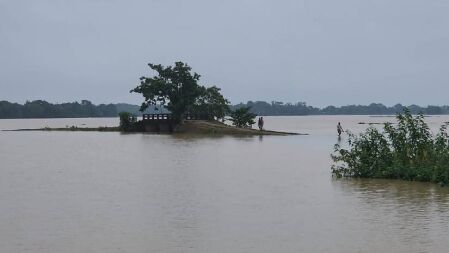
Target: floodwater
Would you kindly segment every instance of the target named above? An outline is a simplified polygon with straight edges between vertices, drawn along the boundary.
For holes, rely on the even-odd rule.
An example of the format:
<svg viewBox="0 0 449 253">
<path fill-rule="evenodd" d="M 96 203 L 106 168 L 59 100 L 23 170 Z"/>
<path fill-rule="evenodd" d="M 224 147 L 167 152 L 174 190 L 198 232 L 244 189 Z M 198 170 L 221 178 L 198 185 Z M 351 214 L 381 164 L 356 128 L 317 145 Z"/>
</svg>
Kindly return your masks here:
<svg viewBox="0 0 449 253">
<path fill-rule="evenodd" d="M 216 252 L 346 252 L 447 252 L 449 245 L 449 189 L 434 184 L 388 180 L 357 180 L 332 178 L 330 171 L 330 152 L 337 141 L 336 124 L 340 120 L 344 128 L 357 133 L 367 127 L 357 122 L 384 122 L 393 118 L 361 116 L 308 116 L 304 117 L 264 117 L 266 128 L 271 129 L 309 133 L 309 136 L 219 137 L 206 137 L 182 135 L 128 134 L 97 132 L 0 132 L 0 252 L 17 253 L 27 252 L 64 253 L 94 252 L 98 253 L 145 252 L 179 253 Z M 117 125 L 118 119 L 64 119 L 0 120 L 0 129 L 46 127 Z M 433 130 L 449 119 L 445 116 L 427 118 Z"/>
</svg>

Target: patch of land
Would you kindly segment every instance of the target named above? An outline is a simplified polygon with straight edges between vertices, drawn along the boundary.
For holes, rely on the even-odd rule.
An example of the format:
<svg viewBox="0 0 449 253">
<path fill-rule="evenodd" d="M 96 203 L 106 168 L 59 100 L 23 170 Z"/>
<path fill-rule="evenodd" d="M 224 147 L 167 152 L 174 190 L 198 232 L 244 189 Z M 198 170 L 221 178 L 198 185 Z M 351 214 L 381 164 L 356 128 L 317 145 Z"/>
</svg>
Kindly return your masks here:
<svg viewBox="0 0 449 253">
<path fill-rule="evenodd" d="M 194 120 L 190 121 L 186 121 L 175 128 L 174 133 L 178 133 L 187 134 L 191 133 L 194 134 L 200 134 L 233 135 L 275 135 L 279 136 L 292 135 L 308 135 L 301 133 L 285 132 L 265 130 L 259 130 L 248 128 L 240 128 L 232 126 L 216 121 Z M 28 129 L 4 130 L 2 131 L 83 131 L 92 132 L 96 131 L 101 132 L 120 132 L 119 127 L 80 127 L 73 126 L 69 127 L 57 128 L 44 127 L 46 128 Z"/>
<path fill-rule="evenodd" d="M 265 130 L 259 130 L 248 128 L 240 128 L 232 126 L 216 121 L 210 121 L 196 120 L 194 121 L 187 121 L 183 124 L 176 127 L 175 132 L 178 133 L 184 133 L 207 134 L 211 134 L 234 135 L 276 135 L 280 136 L 285 135 L 308 135 L 306 134 L 296 133 Z"/>
</svg>

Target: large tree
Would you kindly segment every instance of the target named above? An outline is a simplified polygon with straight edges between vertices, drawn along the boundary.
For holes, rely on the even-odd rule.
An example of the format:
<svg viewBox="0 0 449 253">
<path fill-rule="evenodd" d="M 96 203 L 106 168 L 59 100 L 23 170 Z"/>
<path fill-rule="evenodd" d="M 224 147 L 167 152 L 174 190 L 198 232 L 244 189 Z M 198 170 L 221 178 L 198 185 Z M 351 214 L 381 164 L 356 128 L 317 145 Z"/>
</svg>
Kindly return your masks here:
<svg viewBox="0 0 449 253">
<path fill-rule="evenodd" d="M 219 110 L 226 110 L 228 101 L 219 93 L 220 89 L 216 87 L 206 88 L 198 84 L 200 75 L 191 71 L 191 67 L 183 62 L 176 62 L 174 66 L 165 67 L 159 64 L 148 64 L 151 69 L 157 72 L 157 75 L 150 77 L 141 77 L 139 85 L 130 92 L 141 93 L 144 97 L 144 101 L 141 106 L 141 112 L 152 105 L 161 105 L 166 107 L 172 114 L 175 119 L 180 121 L 185 113 L 198 111 L 200 107 L 207 110 L 201 112 L 206 112 L 214 116 L 221 117 L 225 115 Z M 215 116 L 214 112 L 219 112 Z"/>
<path fill-rule="evenodd" d="M 219 119 L 223 119 L 230 111 L 229 104 L 230 102 L 225 98 L 223 96 L 220 92 L 220 88 L 216 87 L 217 86 L 213 86 L 208 88 L 201 87 L 201 93 L 199 97 L 198 97 L 192 110 L 193 113 L 206 114 L 212 117 Z"/>
</svg>

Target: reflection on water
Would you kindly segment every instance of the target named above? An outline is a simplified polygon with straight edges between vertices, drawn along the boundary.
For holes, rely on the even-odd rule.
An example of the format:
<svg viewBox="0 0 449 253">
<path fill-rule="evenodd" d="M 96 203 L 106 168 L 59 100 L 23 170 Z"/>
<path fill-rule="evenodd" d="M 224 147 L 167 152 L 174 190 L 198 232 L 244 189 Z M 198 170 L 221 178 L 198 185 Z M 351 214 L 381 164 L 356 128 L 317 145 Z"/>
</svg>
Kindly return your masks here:
<svg viewBox="0 0 449 253">
<path fill-rule="evenodd" d="M 76 132 L 0 132 L 0 252 L 219 252 L 445 252 L 449 246 L 447 239 L 449 232 L 449 189 L 432 184 L 391 180 L 359 180 L 333 179 L 330 174 L 330 154 L 336 142 L 344 143 L 347 136 L 337 137 L 335 126 L 338 121 L 355 133 L 366 127 L 356 123 L 372 121 L 368 116 L 265 117 L 265 123 L 268 129 L 309 133 L 309 136 L 266 136 L 242 137 Z M 116 124 L 116 119 L 59 119 L 55 120 L 0 120 L 0 129 L 83 124 L 94 126 Z M 448 121 L 447 117 L 430 117 L 431 128 L 437 128 L 441 122 Z"/>
<path fill-rule="evenodd" d="M 412 205 L 410 211 L 415 211 L 424 210 L 431 207 L 434 204 L 439 206 L 439 210 L 444 211 L 448 211 L 449 189 L 446 187 L 441 187 L 436 184 L 431 183 L 413 182 L 397 180 L 373 179 L 340 179 L 333 182 L 333 186 L 344 192 L 349 192 L 352 194 L 356 194 L 358 198 L 364 200 L 369 204 L 373 204 L 373 207 L 378 206 L 379 203 L 383 203 L 387 199 L 393 201 L 391 204 L 395 204 L 397 208 L 399 208 L 405 205 Z M 439 204 L 445 204 L 442 206 Z"/>
<path fill-rule="evenodd" d="M 443 241 L 441 235 L 449 233 L 449 188 L 429 183 L 410 182 L 395 180 L 344 179 L 332 181 L 335 190 L 341 192 L 345 197 L 351 199 L 351 205 L 355 207 L 359 215 L 367 222 L 367 229 L 377 228 L 381 228 L 388 236 L 397 240 L 397 244 L 410 245 L 414 246 L 409 248 L 415 252 L 442 252 L 443 248 L 448 246 L 448 243 Z"/>
</svg>

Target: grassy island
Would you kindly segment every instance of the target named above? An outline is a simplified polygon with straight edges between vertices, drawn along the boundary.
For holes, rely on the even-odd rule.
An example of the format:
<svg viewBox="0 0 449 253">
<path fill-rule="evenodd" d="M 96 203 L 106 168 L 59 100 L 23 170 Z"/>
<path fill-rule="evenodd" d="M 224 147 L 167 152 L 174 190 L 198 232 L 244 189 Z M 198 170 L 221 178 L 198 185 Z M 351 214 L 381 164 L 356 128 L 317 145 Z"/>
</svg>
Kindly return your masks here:
<svg viewBox="0 0 449 253">
<path fill-rule="evenodd" d="M 250 107 L 240 107 L 232 111 L 229 106 L 230 102 L 221 94 L 221 89 L 215 86 L 207 87 L 199 84 L 200 75 L 192 71 L 190 66 L 182 62 L 176 62 L 174 66 L 163 66 L 159 64 L 147 64 L 155 75 L 148 77 L 141 77 L 139 85 L 129 92 L 143 95 L 144 100 L 139 111 L 144 112 L 148 107 L 163 108 L 171 113 L 163 114 L 144 114 L 141 121 L 138 121 L 136 116 L 127 112 L 119 112 L 120 125 L 116 127 L 103 127 L 91 128 L 74 126 L 62 128 L 20 129 L 15 131 L 85 131 L 120 132 L 184 133 L 234 135 L 300 135 L 296 133 L 292 133 L 250 129 L 257 114 L 250 113 Z M 227 115 L 234 126 L 223 124 Z"/>
<path fill-rule="evenodd" d="M 368 128 L 365 132 L 357 136 L 350 134 L 348 141 L 348 148 L 343 148 L 339 145 L 335 146 L 334 154 L 331 155 L 334 162 L 332 168 L 332 172 L 338 177 L 377 178 L 384 178 L 434 182 L 443 185 L 449 185 L 449 137 L 446 131 L 446 125 L 441 126 L 440 131 L 435 135 L 432 134 L 428 126 L 425 122 L 423 114 L 413 117 L 407 109 L 403 114 L 397 115 L 397 124 L 385 123 L 382 131 L 372 126 Z"/>
<path fill-rule="evenodd" d="M 162 132 L 185 133 L 248 135 L 290 135 L 295 133 L 290 133 L 250 129 L 255 122 L 256 114 L 251 113 L 249 107 L 241 107 L 232 111 L 229 106 L 230 102 L 221 93 L 221 89 L 215 86 L 206 87 L 200 84 L 200 75 L 192 71 L 190 66 L 182 62 L 177 62 L 172 66 L 163 66 L 159 64 L 147 64 L 155 75 L 148 77 L 141 77 L 139 85 L 129 92 L 142 94 L 144 100 L 141 105 L 141 112 L 151 106 L 155 106 L 161 108 L 165 108 L 171 114 L 162 114 L 144 115 L 142 121 L 137 121 L 135 116 L 125 112 L 120 112 L 120 129 L 124 132 Z M 219 122 L 224 120 L 227 115 L 234 126 L 230 126 Z"/>
<path fill-rule="evenodd" d="M 272 131 L 266 130 L 258 130 L 250 128 L 241 128 L 228 125 L 217 121 L 199 120 L 193 121 L 187 121 L 182 124 L 177 126 L 174 130 L 173 134 L 193 134 L 216 135 L 248 135 L 246 136 L 255 135 L 275 135 L 279 136 L 292 135 L 308 135 L 306 134 L 287 132 Z M 8 130 L 11 131 L 71 131 L 90 132 L 94 131 L 101 132 L 123 132 L 120 127 L 82 127 L 70 126 L 72 127 L 56 128 L 49 128 L 49 127 L 33 129 L 26 129 Z M 145 131 L 126 131 L 128 132 L 141 133 L 145 133 Z"/>
</svg>

